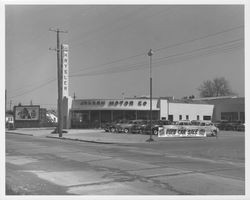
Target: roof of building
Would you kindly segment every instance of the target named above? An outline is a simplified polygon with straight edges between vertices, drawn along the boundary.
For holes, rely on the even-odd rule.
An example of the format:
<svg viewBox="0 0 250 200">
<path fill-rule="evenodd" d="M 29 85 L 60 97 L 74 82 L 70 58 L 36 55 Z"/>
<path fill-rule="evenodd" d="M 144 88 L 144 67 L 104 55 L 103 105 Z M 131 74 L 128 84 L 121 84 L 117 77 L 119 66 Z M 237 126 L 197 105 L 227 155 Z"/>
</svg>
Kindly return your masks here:
<svg viewBox="0 0 250 200">
<path fill-rule="evenodd" d="M 206 104 L 206 102 L 204 101 L 199 100 L 195 101 L 192 100 L 194 99 L 169 99 L 168 101 L 171 103 L 179 103 L 194 104 Z"/>
<path fill-rule="evenodd" d="M 232 96 L 223 96 L 219 97 L 210 97 L 206 98 L 194 99 L 194 101 L 202 101 L 208 104 L 219 104 L 217 103 L 222 104 L 220 103 L 227 104 L 244 104 L 245 99 L 244 97 Z"/>
<path fill-rule="evenodd" d="M 232 99 L 239 98 L 243 98 L 245 97 L 231 96 L 219 96 L 215 97 L 205 97 L 192 99 L 196 101 L 197 100 L 210 100 L 225 99 Z"/>
</svg>

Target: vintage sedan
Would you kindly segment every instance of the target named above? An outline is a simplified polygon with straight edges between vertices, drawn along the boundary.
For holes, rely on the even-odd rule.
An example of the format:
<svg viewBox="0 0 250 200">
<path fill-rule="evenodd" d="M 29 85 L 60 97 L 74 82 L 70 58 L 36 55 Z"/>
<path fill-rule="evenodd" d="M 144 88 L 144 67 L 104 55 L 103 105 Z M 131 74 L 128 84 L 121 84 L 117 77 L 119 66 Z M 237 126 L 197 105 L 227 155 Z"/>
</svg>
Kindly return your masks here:
<svg viewBox="0 0 250 200">
<path fill-rule="evenodd" d="M 116 124 L 115 128 L 116 132 L 121 133 L 119 132 L 126 133 L 134 133 L 133 131 L 135 126 L 139 125 L 139 124 L 143 123 L 143 120 L 130 120 L 130 121 L 123 123 Z"/>
<path fill-rule="evenodd" d="M 171 124 L 171 122 L 167 120 L 152 120 L 152 128 L 150 128 L 150 122 L 149 120 L 145 121 L 147 120 L 143 121 L 141 122 L 143 123 L 138 124 L 133 127 L 132 132 L 144 134 L 150 134 L 151 130 L 152 132 L 152 134 L 157 135 L 159 131 L 160 127 L 164 127 L 162 126 Z"/>
<path fill-rule="evenodd" d="M 206 136 L 217 136 L 218 132 L 219 132 L 219 128 L 216 127 L 212 122 L 208 121 L 196 120 L 191 121 L 191 124 L 194 125 L 199 126 L 202 130 L 203 128 L 206 134 Z"/>
</svg>

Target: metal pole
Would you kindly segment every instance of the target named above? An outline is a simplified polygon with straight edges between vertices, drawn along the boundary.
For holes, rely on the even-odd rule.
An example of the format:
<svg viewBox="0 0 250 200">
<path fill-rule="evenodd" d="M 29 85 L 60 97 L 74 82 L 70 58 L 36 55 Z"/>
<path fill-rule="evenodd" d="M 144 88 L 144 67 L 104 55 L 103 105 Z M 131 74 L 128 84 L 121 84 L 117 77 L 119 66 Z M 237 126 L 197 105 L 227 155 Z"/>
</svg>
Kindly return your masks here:
<svg viewBox="0 0 250 200">
<path fill-rule="evenodd" d="M 148 55 L 150 58 L 150 137 L 147 141 L 149 142 L 154 141 L 152 137 L 152 58 L 153 52 L 151 48 L 149 52 L 148 51 Z"/>
</svg>

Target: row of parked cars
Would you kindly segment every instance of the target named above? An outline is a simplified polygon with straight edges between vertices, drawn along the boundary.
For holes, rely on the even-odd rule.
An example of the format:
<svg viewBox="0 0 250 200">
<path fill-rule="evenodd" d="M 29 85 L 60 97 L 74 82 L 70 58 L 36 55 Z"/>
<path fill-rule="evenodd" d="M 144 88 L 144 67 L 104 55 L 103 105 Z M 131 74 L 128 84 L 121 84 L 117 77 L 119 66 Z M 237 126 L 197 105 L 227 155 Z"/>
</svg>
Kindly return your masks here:
<svg viewBox="0 0 250 200">
<path fill-rule="evenodd" d="M 106 123 L 104 127 L 103 127 L 106 132 L 119 133 L 127 133 L 150 134 L 150 121 L 148 120 L 128 120 L 130 121 L 122 120 L 118 120 L 120 121 L 110 123 Z M 159 127 L 163 127 L 165 125 L 170 125 L 171 123 L 170 121 L 166 120 L 152 120 L 152 134 L 153 134 L 157 135 L 158 133 Z"/>
<path fill-rule="evenodd" d="M 133 120 L 127 121 L 121 120 L 119 121 L 105 124 L 105 126 L 103 127 L 106 132 L 119 133 L 131 133 L 146 134 L 150 134 L 151 131 L 150 126 L 150 121 L 146 120 Z M 201 127 L 209 127 L 209 129 L 213 130 L 213 132 L 217 134 L 219 130 L 214 124 L 208 121 L 192 120 L 194 121 L 181 121 L 173 122 L 166 120 L 153 120 L 152 123 L 152 134 L 157 135 L 159 131 L 160 127 L 169 127 L 166 125 L 173 125 L 176 127 L 194 126 Z"/>
<path fill-rule="evenodd" d="M 188 121 L 190 120 L 177 121 L 173 122 L 166 120 L 153 120 L 152 123 L 152 134 L 158 135 L 159 127 L 162 127 L 166 125 L 174 125 L 187 126 L 191 125 L 196 126 L 205 126 L 218 131 L 221 130 L 241 131 L 245 131 L 245 125 L 239 121 L 227 122 L 229 121 L 222 121 L 214 123 L 208 121 L 196 120 Z M 133 133 L 146 134 L 150 134 L 150 121 L 148 120 L 121 120 L 114 122 L 110 123 L 106 123 L 103 128 L 106 132 L 119 133 Z"/>
<path fill-rule="evenodd" d="M 223 121 L 219 121 L 214 123 L 216 127 L 217 127 L 221 130 L 232 131 L 245 131 L 245 124 L 240 121 L 231 121 L 221 120 Z"/>
</svg>

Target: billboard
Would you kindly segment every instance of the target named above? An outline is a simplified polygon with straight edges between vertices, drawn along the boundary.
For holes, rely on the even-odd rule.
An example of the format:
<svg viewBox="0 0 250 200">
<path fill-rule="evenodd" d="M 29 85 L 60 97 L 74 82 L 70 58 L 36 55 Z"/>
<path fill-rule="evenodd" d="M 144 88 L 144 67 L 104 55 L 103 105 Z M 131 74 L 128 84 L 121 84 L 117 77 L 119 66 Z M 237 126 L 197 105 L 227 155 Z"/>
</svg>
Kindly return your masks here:
<svg viewBox="0 0 250 200">
<path fill-rule="evenodd" d="M 15 121 L 35 121 L 39 120 L 39 114 L 40 106 L 15 106 L 14 113 Z"/>
</svg>

